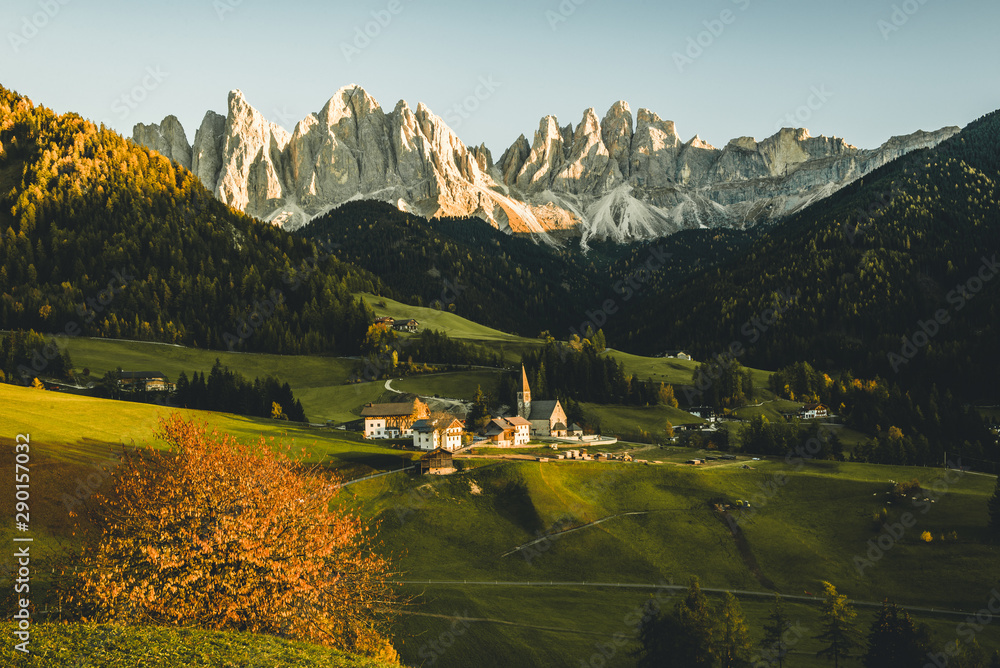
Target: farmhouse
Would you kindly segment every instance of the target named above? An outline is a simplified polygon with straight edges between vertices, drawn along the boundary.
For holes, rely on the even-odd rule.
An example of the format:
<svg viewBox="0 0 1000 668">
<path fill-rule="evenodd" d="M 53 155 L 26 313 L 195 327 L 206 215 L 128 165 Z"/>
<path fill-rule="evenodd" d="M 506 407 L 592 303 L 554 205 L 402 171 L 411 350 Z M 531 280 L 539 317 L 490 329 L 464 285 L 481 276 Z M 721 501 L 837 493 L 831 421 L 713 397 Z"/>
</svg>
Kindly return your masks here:
<svg viewBox="0 0 1000 668">
<path fill-rule="evenodd" d="M 530 432 L 531 422 L 518 416 L 509 418 L 495 418 L 486 426 L 486 435 L 492 443 L 498 447 L 515 447 L 526 445 L 530 439 Z"/>
<path fill-rule="evenodd" d="M 693 359 L 692 355 L 689 352 L 681 350 L 669 350 L 664 352 L 662 356 L 667 358 L 674 359 L 679 359 L 683 360 L 692 361 Z"/>
<path fill-rule="evenodd" d="M 413 446 L 419 449 L 430 451 L 441 449 L 451 452 L 461 449 L 462 445 L 462 435 L 464 431 L 463 423 L 452 417 L 432 419 L 420 419 L 412 424 Z"/>
<path fill-rule="evenodd" d="M 518 417 L 527 420 L 530 424 L 530 434 L 535 435 L 554 437 L 566 437 L 568 430 L 568 421 L 565 411 L 558 400 L 532 401 L 530 388 L 524 368 L 522 364 L 522 386 L 521 391 L 517 393 L 518 411 Z"/>
<path fill-rule="evenodd" d="M 166 376 L 160 372 L 150 371 L 141 371 L 137 372 L 119 371 L 117 385 L 120 390 L 125 391 L 170 392 L 175 391 L 175 384 L 167 382 Z"/>
<path fill-rule="evenodd" d="M 688 408 L 686 412 L 711 422 L 715 422 L 716 418 L 716 412 L 714 407 L 706 406 L 701 406 L 697 407 Z"/>
<path fill-rule="evenodd" d="M 392 327 L 397 331 L 402 331 L 414 333 L 418 331 L 419 325 L 418 321 L 411 319 L 404 320 L 394 320 Z"/>
<path fill-rule="evenodd" d="M 404 402 L 384 404 L 367 403 L 362 410 L 361 415 L 364 420 L 364 438 L 384 439 L 411 436 L 413 424 L 418 420 L 429 417 L 429 406 L 417 398 L 411 402 Z"/>
<path fill-rule="evenodd" d="M 451 452 L 443 449 L 439 448 L 422 456 L 419 462 L 419 471 L 421 475 L 426 474 L 444 475 L 455 472 L 453 457 Z"/>
<path fill-rule="evenodd" d="M 803 419 L 812 419 L 828 417 L 828 410 L 826 406 L 822 404 L 807 404 L 800 410 L 799 417 Z"/>
</svg>

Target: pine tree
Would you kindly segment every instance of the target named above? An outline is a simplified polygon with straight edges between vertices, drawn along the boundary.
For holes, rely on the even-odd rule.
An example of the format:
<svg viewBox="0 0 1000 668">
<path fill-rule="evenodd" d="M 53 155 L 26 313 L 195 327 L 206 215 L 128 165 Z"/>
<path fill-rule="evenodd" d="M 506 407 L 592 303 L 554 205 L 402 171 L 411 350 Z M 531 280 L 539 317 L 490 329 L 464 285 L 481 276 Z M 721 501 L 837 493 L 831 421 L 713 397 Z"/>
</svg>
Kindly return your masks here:
<svg viewBox="0 0 1000 668">
<path fill-rule="evenodd" d="M 927 652 L 926 644 L 927 634 L 926 630 L 917 628 L 906 611 L 900 609 L 897 605 L 884 601 L 877 619 L 873 623 L 867 639 L 868 648 L 863 660 L 865 668 L 907 668 L 911 666 L 920 665 Z"/>
<path fill-rule="evenodd" d="M 833 660 L 835 668 L 839 668 L 841 659 L 847 658 L 851 649 L 855 648 L 860 644 L 854 623 L 857 613 L 849 603 L 845 595 L 840 595 L 833 584 L 824 581 L 823 585 L 826 596 L 821 613 L 823 631 L 815 638 L 826 643 L 826 647 L 817 652 L 817 656 L 822 656 Z"/>
<path fill-rule="evenodd" d="M 482 390 L 481 386 L 478 386 L 473 401 L 473 405 L 467 416 L 468 427 L 470 431 L 479 431 L 485 428 L 490 419 L 487 400 Z"/>
<path fill-rule="evenodd" d="M 693 577 L 685 598 L 677 607 L 678 617 L 685 631 L 681 646 L 688 661 L 680 665 L 687 665 L 693 668 L 710 667 L 715 663 L 715 653 L 716 630 L 713 614 L 706 596 L 701 590 L 698 579 Z"/>
<path fill-rule="evenodd" d="M 784 609 L 784 603 L 780 596 L 776 594 L 773 606 L 767 622 L 763 627 L 764 635 L 760 644 L 762 657 L 766 661 L 772 663 L 776 662 L 779 668 L 783 668 L 783 659 L 788 650 L 783 636 L 791 624 Z"/>
<path fill-rule="evenodd" d="M 750 665 L 749 660 L 752 646 L 747 625 L 738 599 L 731 593 L 726 593 L 720 617 L 719 642 L 719 655 L 721 668 L 741 668 Z"/>
<path fill-rule="evenodd" d="M 686 597 L 671 610 L 645 620 L 639 631 L 640 648 L 637 653 L 639 657 L 638 664 L 639 668 L 659 668 L 674 666 L 678 668 L 712 668 L 716 663 L 715 642 L 716 632 L 712 611 L 697 579 L 692 579 Z"/>
</svg>

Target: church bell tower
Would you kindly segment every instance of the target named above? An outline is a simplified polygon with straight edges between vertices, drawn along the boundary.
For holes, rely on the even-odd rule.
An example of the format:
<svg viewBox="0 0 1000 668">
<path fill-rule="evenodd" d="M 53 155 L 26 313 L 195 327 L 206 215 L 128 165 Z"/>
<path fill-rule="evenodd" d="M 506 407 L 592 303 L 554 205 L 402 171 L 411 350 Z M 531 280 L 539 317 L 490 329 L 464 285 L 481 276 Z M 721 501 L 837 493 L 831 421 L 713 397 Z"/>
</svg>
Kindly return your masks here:
<svg viewBox="0 0 1000 668">
<path fill-rule="evenodd" d="M 517 398 L 518 408 L 517 415 L 522 418 L 529 419 L 531 408 L 531 393 L 525 369 L 522 363 L 522 384 L 521 391 L 517 393 Z"/>
</svg>

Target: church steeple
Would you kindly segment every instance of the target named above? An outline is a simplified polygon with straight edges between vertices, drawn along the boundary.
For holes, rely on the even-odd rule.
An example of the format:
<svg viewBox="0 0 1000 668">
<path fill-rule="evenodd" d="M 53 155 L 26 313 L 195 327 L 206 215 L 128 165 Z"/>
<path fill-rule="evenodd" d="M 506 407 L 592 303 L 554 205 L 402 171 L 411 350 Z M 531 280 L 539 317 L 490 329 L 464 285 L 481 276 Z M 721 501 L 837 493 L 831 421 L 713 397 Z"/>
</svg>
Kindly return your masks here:
<svg viewBox="0 0 1000 668">
<path fill-rule="evenodd" d="M 531 402 L 531 392 L 524 366 L 522 363 L 522 384 L 521 391 L 517 393 L 518 409 L 518 416 L 525 419 L 529 419 Z"/>
</svg>

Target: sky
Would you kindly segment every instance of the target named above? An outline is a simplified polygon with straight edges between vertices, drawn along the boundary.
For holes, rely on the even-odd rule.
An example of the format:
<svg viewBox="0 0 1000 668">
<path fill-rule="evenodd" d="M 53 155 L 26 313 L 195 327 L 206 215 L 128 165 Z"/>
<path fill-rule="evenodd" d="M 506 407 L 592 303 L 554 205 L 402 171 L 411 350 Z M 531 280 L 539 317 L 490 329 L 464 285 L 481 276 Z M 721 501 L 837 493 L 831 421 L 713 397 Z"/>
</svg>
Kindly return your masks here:
<svg viewBox="0 0 1000 668">
<path fill-rule="evenodd" d="M 291 131 L 300 119 L 319 110 L 340 87 L 361 84 L 389 112 L 401 98 L 415 108 L 420 101 L 446 120 L 467 145 L 487 144 L 496 158 L 523 133 L 530 141 L 543 115 L 555 115 L 561 124 L 578 124 L 585 109 L 594 107 L 600 118 L 619 99 L 673 121 L 685 142 L 696 134 L 721 149 L 733 137 L 765 138 L 784 126 L 807 127 L 813 135 L 837 136 L 860 148 L 875 148 L 894 135 L 967 123 L 1000 107 L 998 82 L 1000 6 L 995 0 L 712 0 L 685 3 L 641 0 L 509 0 L 503 3 L 449 0 L 266 1 L 262 0 L 7 0 L 1 9 L 0 84 L 60 113 L 73 111 L 131 136 L 133 124 L 158 122 L 169 113 L 179 117 L 190 142 L 207 109 L 225 114 L 228 92 L 238 88 L 268 118 Z"/>
</svg>

